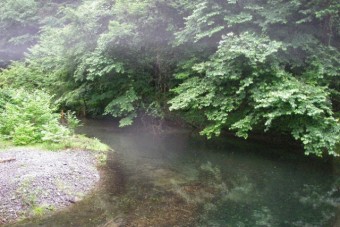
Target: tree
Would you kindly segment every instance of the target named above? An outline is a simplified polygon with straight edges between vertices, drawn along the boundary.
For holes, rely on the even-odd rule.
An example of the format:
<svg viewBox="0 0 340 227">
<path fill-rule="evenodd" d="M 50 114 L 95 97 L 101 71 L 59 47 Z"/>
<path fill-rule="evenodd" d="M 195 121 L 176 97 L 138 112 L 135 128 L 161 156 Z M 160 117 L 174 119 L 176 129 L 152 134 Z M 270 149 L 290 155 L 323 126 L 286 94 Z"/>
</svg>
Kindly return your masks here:
<svg viewBox="0 0 340 227">
<path fill-rule="evenodd" d="M 210 124 L 201 132 L 209 137 L 220 134 L 221 130 L 225 128 L 236 131 L 237 135 L 246 138 L 250 131 L 257 129 L 274 130 L 291 133 L 294 138 L 301 141 L 304 145 L 306 154 L 314 153 L 320 156 L 326 148 L 331 155 L 336 155 L 335 147 L 339 140 L 339 124 L 333 115 L 331 99 L 338 99 L 337 93 L 338 87 L 336 79 L 339 75 L 339 51 L 337 47 L 339 40 L 339 31 L 337 25 L 332 23 L 339 20 L 338 10 L 340 5 L 334 1 L 328 1 L 326 5 L 320 1 L 291 1 L 271 0 L 258 2 L 233 0 L 227 1 L 207 1 L 203 0 L 194 3 L 186 19 L 185 26 L 177 34 L 177 43 L 181 45 L 188 42 L 212 46 L 211 56 L 206 60 L 193 66 L 194 72 L 174 91 L 177 95 L 170 102 L 172 110 L 190 110 L 203 111 Z M 322 28 L 326 22 L 327 29 Z"/>
<path fill-rule="evenodd" d="M 74 5 L 79 1 L 61 0 L 58 1 L 54 0 L 3 0 L 0 4 L 0 31 L 1 35 L 0 40 L 0 67 L 6 67 L 12 60 L 19 60 L 23 58 L 25 53 L 29 48 L 36 44 L 39 37 L 39 33 L 43 25 L 54 23 L 55 16 L 57 15 L 59 7 L 73 4 Z"/>
<path fill-rule="evenodd" d="M 73 4 L 68 1 L 50 1 L 52 8 L 44 1 L 20 0 L 29 6 L 29 10 L 21 15 L 22 21 L 18 25 L 34 24 L 36 31 L 28 34 L 24 28 L 20 34 L 9 33 L 6 42 L 26 34 L 35 39 L 23 63 L 15 63 L 0 74 L 1 86 L 22 87 L 29 89 L 46 89 L 53 93 L 62 107 L 93 115 L 107 114 L 121 119 L 121 126 L 131 125 L 135 118 L 147 115 L 161 119 L 170 115 L 169 110 L 175 111 L 187 121 L 204 128 L 201 133 L 208 136 L 219 135 L 222 130 L 232 130 L 239 136 L 247 138 L 250 132 L 268 131 L 281 134 L 289 134 L 304 145 L 306 153 L 320 155 L 326 150 L 336 156 L 335 147 L 339 140 L 339 124 L 333 113 L 339 111 L 339 89 L 340 53 L 339 4 L 334 0 L 295 0 L 291 1 L 277 0 L 252 1 L 248 0 L 198 0 L 192 1 L 138 0 L 81 0 Z M 0 29 L 11 27 L 16 17 L 0 20 Z M 50 17 L 39 5 L 46 9 L 53 9 Z M 4 1 L 12 9 L 16 9 L 11 1 Z M 8 14 L 14 14 L 15 10 L 8 10 Z"/>
</svg>

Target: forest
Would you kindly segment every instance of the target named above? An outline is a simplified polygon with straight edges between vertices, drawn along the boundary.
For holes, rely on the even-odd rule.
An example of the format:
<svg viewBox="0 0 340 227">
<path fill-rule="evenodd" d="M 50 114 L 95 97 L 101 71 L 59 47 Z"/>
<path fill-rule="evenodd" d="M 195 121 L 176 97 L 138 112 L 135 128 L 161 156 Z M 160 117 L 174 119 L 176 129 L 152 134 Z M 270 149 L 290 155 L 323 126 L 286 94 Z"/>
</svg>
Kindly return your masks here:
<svg viewBox="0 0 340 227">
<path fill-rule="evenodd" d="M 209 138 L 218 136 L 225 131 L 231 132 L 239 137 L 246 138 L 251 134 L 265 133 L 269 138 L 273 135 L 287 136 L 302 145 L 306 154 L 338 156 L 340 95 L 339 91 L 340 59 L 340 3 L 335 0 L 194 0 L 137 0 L 3 0 L 0 4 L 0 136 L 19 144 L 29 144 L 44 141 L 58 142 L 69 130 L 58 123 L 59 112 L 69 110 L 69 117 L 73 119 L 75 115 L 85 117 L 110 116 L 119 119 L 120 127 L 129 126 L 142 119 L 151 119 L 155 125 L 165 119 L 179 120 L 198 129 L 201 135 Z"/>
</svg>

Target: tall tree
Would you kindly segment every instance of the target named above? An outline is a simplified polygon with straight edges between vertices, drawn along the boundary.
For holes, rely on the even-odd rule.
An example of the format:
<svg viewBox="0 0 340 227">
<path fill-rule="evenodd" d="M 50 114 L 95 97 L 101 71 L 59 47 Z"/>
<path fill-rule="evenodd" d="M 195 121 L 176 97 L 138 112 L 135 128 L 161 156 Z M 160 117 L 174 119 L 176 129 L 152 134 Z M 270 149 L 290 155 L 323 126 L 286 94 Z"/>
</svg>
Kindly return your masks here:
<svg viewBox="0 0 340 227">
<path fill-rule="evenodd" d="M 234 130 L 238 136 L 247 138 L 249 132 L 255 129 L 271 130 L 290 133 L 293 137 L 303 143 L 307 154 L 313 153 L 319 155 L 326 149 L 332 154 L 336 154 L 334 150 L 339 140 L 339 124 L 333 116 L 331 100 L 337 103 L 339 86 L 338 79 L 340 66 L 339 37 L 339 12 L 340 5 L 335 1 L 312 1 L 296 0 L 292 1 L 274 0 L 258 1 L 236 0 L 221 1 L 217 0 L 212 1 L 200 0 L 190 4 L 189 16 L 186 17 L 185 25 L 177 34 L 177 44 L 181 45 L 189 42 L 199 45 L 206 45 L 211 47 L 211 56 L 203 62 L 198 62 L 193 67 L 193 71 L 179 87 L 173 90 L 178 95 L 170 101 L 172 110 L 187 110 L 204 112 L 209 124 L 202 132 L 208 136 L 219 135 L 222 129 Z"/>
</svg>

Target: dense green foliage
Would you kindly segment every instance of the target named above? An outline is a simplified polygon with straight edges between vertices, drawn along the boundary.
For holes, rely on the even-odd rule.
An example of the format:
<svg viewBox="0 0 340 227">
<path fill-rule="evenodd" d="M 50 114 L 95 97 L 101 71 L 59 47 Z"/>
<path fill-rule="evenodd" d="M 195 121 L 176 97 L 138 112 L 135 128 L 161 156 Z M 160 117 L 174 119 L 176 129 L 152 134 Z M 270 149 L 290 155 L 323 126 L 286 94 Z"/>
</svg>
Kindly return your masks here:
<svg viewBox="0 0 340 227">
<path fill-rule="evenodd" d="M 188 122 L 202 128 L 202 133 L 209 137 L 220 134 L 222 130 L 232 130 L 239 136 L 246 138 L 250 132 L 268 131 L 277 134 L 287 134 L 302 142 L 307 154 L 322 155 L 324 151 L 336 156 L 335 147 L 339 140 L 339 123 L 333 113 L 339 111 L 340 29 L 339 4 L 336 0 L 295 0 L 291 1 L 275 0 L 252 1 L 248 0 L 198 0 L 192 1 L 138 0 L 83 0 L 71 5 L 64 1 L 51 1 L 49 5 L 36 0 L 21 0 L 28 4 L 30 10 L 20 14 L 20 26 L 26 27 L 26 23 L 35 24 L 40 33 L 34 32 L 27 37 L 37 39 L 22 63 L 14 63 L 0 74 L 0 86 L 33 89 L 46 89 L 54 94 L 61 107 L 72 109 L 82 114 L 95 115 L 107 114 L 121 119 L 121 126 L 131 125 L 136 117 L 162 119 L 169 116 L 171 110 Z M 6 0 L 6 16 L 0 17 L 0 29 L 11 27 L 16 6 Z M 9 32 L 5 42 L 30 34 L 21 29 L 22 33 Z M 36 13 L 37 5 L 43 4 L 43 9 L 49 6 L 53 9 L 49 15 Z"/>
<path fill-rule="evenodd" d="M 23 145 L 46 141 L 53 142 L 59 142 L 65 138 L 70 134 L 70 131 L 59 123 L 59 115 L 54 113 L 55 109 L 51 107 L 51 96 L 46 93 L 39 91 L 31 92 L 31 93 L 24 90 L 9 90 L 5 91 L 1 91 L 0 99 L 7 99 L 6 103 L 1 106 L 0 115 L 0 134 L 2 138 L 12 140 L 14 144 Z"/>
<path fill-rule="evenodd" d="M 60 0 L 4 0 L 0 2 L 0 66 L 7 64 L 12 60 L 17 60 L 23 57 L 23 53 L 30 47 L 36 43 L 39 37 L 39 32 L 42 26 L 55 23 L 54 17 L 56 17 L 58 12 L 59 7 L 76 5 L 80 1 Z"/>
<path fill-rule="evenodd" d="M 330 153 L 334 154 L 333 150 L 339 139 L 339 125 L 333 116 L 330 93 L 336 94 L 338 91 L 337 76 L 339 76 L 339 51 L 335 47 L 339 41 L 339 30 L 334 23 L 339 21 L 338 11 L 334 11 L 335 7 L 339 9 L 339 4 L 331 1 L 326 5 L 318 5 L 316 1 L 309 2 L 303 1 L 255 1 L 201 1 L 194 6 L 191 15 L 186 18 L 185 27 L 177 33 L 179 43 L 187 42 L 204 43 L 214 39 L 218 41 L 217 49 L 208 60 L 196 64 L 193 68 L 196 72 L 191 75 L 184 83 L 174 90 L 179 95 L 170 101 L 172 109 L 190 109 L 203 110 L 211 124 L 202 131 L 206 135 L 219 134 L 222 128 L 234 129 L 238 135 L 246 138 L 252 129 L 276 130 L 291 133 L 294 138 L 303 142 L 306 152 L 321 154 L 322 149 L 328 148 Z M 308 7 L 316 7 L 321 11 L 315 11 Z M 328 26 L 325 32 L 324 22 Z M 328 7 L 324 10 L 317 7 Z"/>
</svg>

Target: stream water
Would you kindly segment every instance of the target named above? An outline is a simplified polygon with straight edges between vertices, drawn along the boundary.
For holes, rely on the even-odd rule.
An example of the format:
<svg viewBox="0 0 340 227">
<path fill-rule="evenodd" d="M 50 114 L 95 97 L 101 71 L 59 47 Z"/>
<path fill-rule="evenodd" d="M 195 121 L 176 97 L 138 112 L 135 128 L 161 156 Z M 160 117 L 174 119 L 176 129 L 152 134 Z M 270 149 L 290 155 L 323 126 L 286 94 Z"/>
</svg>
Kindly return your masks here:
<svg viewBox="0 0 340 227">
<path fill-rule="evenodd" d="M 121 130 L 111 121 L 88 120 L 80 130 L 84 134 L 98 138 L 109 145 L 115 151 L 108 154 L 107 167 L 103 169 L 102 185 L 84 200 L 67 209 L 46 217 L 29 221 L 19 226 L 71 226 L 336 226 L 339 221 L 340 187 L 339 166 L 328 160 L 315 159 L 290 151 L 290 147 L 276 147 L 230 138 L 222 138 L 210 141 L 190 132 L 177 130 L 160 135 L 153 135 L 137 129 Z"/>
</svg>

